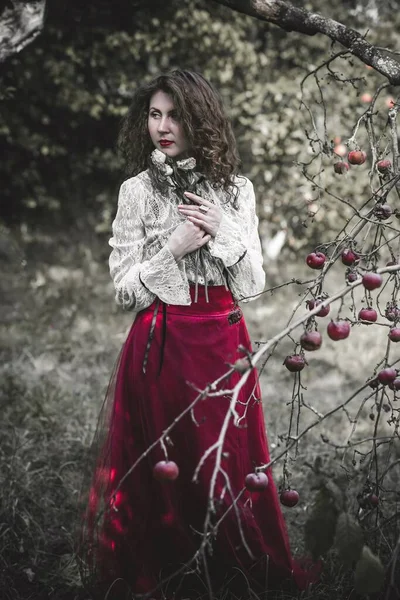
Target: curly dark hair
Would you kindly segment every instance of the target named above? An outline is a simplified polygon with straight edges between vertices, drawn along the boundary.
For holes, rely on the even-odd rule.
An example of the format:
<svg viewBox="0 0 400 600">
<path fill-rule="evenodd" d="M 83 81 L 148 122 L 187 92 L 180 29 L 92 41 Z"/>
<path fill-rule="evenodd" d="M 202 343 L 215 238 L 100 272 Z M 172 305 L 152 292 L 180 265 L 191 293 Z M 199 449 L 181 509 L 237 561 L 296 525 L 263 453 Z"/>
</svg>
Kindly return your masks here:
<svg viewBox="0 0 400 600">
<path fill-rule="evenodd" d="M 199 73 L 186 70 L 176 69 L 158 76 L 148 83 L 140 86 L 135 92 L 131 105 L 123 119 L 118 139 L 118 148 L 125 162 L 126 173 L 130 176 L 134 176 L 149 167 L 149 157 L 154 148 L 148 130 L 147 121 L 151 97 L 158 91 L 163 91 L 172 97 L 178 116 L 191 149 L 191 154 L 196 160 L 196 170 L 200 171 L 214 188 L 222 188 L 231 196 L 232 188 L 237 190 L 234 179 L 238 172 L 240 162 L 235 139 L 231 125 L 225 113 L 221 96 L 209 82 Z"/>
</svg>

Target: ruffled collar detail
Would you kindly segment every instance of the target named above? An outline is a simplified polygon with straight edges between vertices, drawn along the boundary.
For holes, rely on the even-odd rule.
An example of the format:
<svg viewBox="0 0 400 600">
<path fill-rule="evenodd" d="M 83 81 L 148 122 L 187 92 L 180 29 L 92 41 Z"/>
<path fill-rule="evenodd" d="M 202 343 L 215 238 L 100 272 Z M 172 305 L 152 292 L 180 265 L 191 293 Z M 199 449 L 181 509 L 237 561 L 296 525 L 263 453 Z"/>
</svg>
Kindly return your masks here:
<svg viewBox="0 0 400 600">
<path fill-rule="evenodd" d="M 157 149 L 155 149 L 150 156 L 152 163 L 166 176 L 171 176 L 174 171 L 172 167 L 169 163 L 172 162 L 164 153 Z M 193 156 L 182 160 L 173 161 L 175 167 L 180 170 L 187 171 L 191 171 L 195 169 L 196 165 L 196 160 Z"/>
</svg>

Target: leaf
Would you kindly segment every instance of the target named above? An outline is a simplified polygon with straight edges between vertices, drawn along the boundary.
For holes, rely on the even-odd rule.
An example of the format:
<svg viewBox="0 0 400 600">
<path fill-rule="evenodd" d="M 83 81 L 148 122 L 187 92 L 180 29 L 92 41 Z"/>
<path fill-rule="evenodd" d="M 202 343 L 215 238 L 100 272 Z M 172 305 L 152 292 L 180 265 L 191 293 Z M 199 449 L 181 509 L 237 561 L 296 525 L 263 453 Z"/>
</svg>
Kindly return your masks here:
<svg viewBox="0 0 400 600">
<path fill-rule="evenodd" d="M 385 575 L 385 570 L 378 556 L 373 554 L 369 547 L 363 545 L 361 557 L 356 564 L 355 575 L 355 588 L 358 593 L 363 594 L 371 594 L 379 591 L 384 583 Z"/>
<path fill-rule="evenodd" d="M 306 547 L 311 553 L 315 561 L 318 557 L 325 553 L 332 547 L 334 539 L 338 512 L 333 499 L 328 490 L 323 486 L 317 494 L 311 513 L 305 524 L 305 541 Z"/>
<path fill-rule="evenodd" d="M 363 532 L 359 524 L 346 512 L 342 512 L 339 516 L 337 521 L 334 545 L 337 549 L 341 560 L 347 566 L 351 566 L 353 562 L 358 561 L 360 557 L 364 543 L 363 536 Z"/>
</svg>

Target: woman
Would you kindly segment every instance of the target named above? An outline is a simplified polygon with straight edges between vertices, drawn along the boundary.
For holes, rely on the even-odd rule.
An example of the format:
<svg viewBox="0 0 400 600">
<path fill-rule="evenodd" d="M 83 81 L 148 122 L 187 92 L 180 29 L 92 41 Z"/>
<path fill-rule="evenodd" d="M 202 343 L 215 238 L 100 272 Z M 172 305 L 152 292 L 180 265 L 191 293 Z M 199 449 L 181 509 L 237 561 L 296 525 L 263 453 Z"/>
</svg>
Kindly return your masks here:
<svg viewBox="0 0 400 600">
<path fill-rule="evenodd" d="M 121 591 L 123 585 L 134 594 L 157 597 L 161 590 L 168 597 L 188 597 L 229 584 L 235 589 L 280 587 L 285 579 L 294 580 L 302 588 L 306 576 L 294 567 L 284 524 L 272 478 L 264 492 L 251 493 L 244 488 L 245 476 L 269 461 L 259 384 L 253 368 L 236 398 L 231 392 L 241 377 L 245 357 L 251 354 L 250 340 L 238 301 L 262 293 L 265 283 L 253 187 L 247 178 L 237 176 L 238 159 L 234 137 L 217 92 L 200 74 L 177 69 L 138 89 L 121 128 L 120 145 L 131 175 L 121 186 L 111 242 L 110 270 L 119 304 L 137 314 L 121 352 L 101 416 L 107 432 L 97 464 L 86 517 L 85 538 L 88 550 L 85 564 L 96 573 L 96 580 Z"/>
</svg>

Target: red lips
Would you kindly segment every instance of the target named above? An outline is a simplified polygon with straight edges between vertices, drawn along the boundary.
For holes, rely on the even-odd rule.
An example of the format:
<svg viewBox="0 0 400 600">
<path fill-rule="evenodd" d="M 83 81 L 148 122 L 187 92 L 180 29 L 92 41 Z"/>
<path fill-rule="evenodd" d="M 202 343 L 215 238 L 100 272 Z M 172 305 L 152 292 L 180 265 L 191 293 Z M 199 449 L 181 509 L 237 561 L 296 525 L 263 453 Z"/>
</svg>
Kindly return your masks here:
<svg viewBox="0 0 400 600">
<path fill-rule="evenodd" d="M 160 145 L 163 146 L 169 146 L 174 143 L 173 141 L 165 140 L 160 140 Z"/>
</svg>

